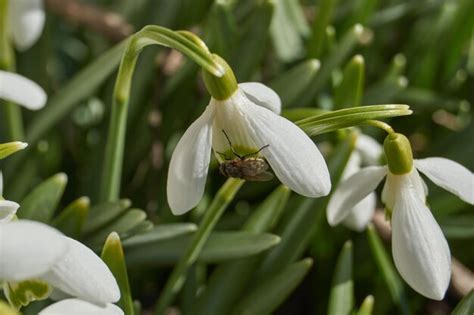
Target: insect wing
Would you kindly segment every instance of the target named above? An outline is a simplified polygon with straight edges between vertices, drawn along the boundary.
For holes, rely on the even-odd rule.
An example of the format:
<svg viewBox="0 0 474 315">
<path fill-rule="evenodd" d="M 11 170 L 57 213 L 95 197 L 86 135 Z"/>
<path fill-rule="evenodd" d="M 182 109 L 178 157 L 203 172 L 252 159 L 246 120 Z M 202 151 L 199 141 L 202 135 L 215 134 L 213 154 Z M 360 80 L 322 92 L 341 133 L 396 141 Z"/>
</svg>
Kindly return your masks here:
<svg viewBox="0 0 474 315">
<path fill-rule="evenodd" d="M 272 173 L 265 171 L 260 173 L 259 173 L 252 176 L 248 176 L 243 179 L 245 179 L 249 181 L 268 181 L 272 180 L 274 176 L 273 175 Z"/>
</svg>

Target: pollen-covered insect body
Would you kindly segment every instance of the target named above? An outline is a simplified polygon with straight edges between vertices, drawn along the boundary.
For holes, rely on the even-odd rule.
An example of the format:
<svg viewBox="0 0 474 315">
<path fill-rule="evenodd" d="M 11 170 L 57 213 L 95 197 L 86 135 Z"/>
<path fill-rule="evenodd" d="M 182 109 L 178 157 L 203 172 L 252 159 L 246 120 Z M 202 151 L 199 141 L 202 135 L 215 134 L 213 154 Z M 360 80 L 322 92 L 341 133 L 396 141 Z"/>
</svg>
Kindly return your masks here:
<svg viewBox="0 0 474 315">
<path fill-rule="evenodd" d="M 235 159 L 227 159 L 225 154 L 217 152 L 223 156 L 225 160 L 219 165 L 219 170 L 223 176 L 244 179 L 250 181 L 267 181 L 273 179 L 273 174 L 267 171 L 269 167 L 267 163 L 264 159 L 254 155 L 258 154 L 262 150 L 268 147 L 270 145 L 266 145 L 253 153 L 242 156 L 236 153 L 226 132 L 222 130 L 229 143 L 230 148 L 232 152 L 236 157 Z"/>
<path fill-rule="evenodd" d="M 239 178 L 251 181 L 266 181 L 270 180 L 274 177 L 270 172 L 266 171 L 269 167 L 267 163 L 263 158 L 255 157 L 249 157 L 247 158 L 238 158 L 230 160 L 226 160 L 219 165 L 219 169 L 222 174 L 227 177 Z"/>
</svg>

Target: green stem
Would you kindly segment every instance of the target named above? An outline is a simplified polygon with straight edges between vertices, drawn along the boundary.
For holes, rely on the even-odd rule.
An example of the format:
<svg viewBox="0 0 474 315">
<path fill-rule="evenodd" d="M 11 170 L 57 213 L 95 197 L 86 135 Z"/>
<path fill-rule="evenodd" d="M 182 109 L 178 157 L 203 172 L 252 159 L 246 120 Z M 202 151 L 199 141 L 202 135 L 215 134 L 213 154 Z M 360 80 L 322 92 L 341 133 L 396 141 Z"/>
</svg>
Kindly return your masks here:
<svg viewBox="0 0 474 315">
<path fill-rule="evenodd" d="M 221 216 L 244 182 L 239 179 L 229 178 L 217 193 L 209 208 L 206 212 L 198 229 L 184 255 L 174 269 L 163 290 L 158 302 L 155 314 L 159 315 L 163 314 L 168 305 L 170 304 L 183 285 L 185 280 L 187 271 L 196 261 L 211 232 Z"/>
<path fill-rule="evenodd" d="M 122 169 L 126 130 L 127 115 L 132 79 L 138 57 L 142 49 L 149 45 L 156 44 L 176 49 L 190 58 L 206 70 L 219 78 L 225 74 L 225 68 L 213 58 L 206 47 L 206 49 L 190 36 L 158 26 L 146 26 L 130 38 L 122 58 L 114 90 L 113 103 L 108 137 L 106 145 L 104 166 L 100 194 L 100 201 L 109 201 L 118 200 L 120 193 L 121 173 Z"/>
<path fill-rule="evenodd" d="M 0 69 L 7 71 L 15 71 L 15 60 L 13 50 L 11 46 L 8 27 L 8 0 L 0 0 Z M 9 141 L 20 140 L 24 140 L 24 131 L 21 110 L 18 106 L 9 102 L 2 105 L 3 115 L 5 118 L 6 127 Z"/>
<path fill-rule="evenodd" d="M 363 124 L 376 127 L 382 129 L 388 133 L 389 135 L 393 135 L 395 132 L 392 127 L 388 124 L 384 122 L 376 120 L 368 120 Z"/>
<path fill-rule="evenodd" d="M 132 36 L 122 57 L 114 92 L 113 103 L 111 115 L 111 121 L 109 127 L 108 139 L 105 150 L 105 157 L 100 195 L 100 201 L 112 201 L 118 199 L 120 194 L 120 187 L 126 132 L 126 128 L 131 81 L 135 67 L 139 52 L 136 48 L 136 38 Z"/>
</svg>

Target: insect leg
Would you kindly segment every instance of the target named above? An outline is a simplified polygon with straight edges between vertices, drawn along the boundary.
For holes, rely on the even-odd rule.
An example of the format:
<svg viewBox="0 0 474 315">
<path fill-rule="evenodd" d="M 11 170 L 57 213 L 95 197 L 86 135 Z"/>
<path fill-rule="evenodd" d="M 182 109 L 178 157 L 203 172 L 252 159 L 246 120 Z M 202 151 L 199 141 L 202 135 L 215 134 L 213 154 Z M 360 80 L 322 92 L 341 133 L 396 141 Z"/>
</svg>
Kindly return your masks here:
<svg viewBox="0 0 474 315">
<path fill-rule="evenodd" d="M 226 154 L 225 154 L 221 152 L 215 151 L 216 153 L 221 155 L 222 156 L 225 161 L 227 158 Z"/>
</svg>

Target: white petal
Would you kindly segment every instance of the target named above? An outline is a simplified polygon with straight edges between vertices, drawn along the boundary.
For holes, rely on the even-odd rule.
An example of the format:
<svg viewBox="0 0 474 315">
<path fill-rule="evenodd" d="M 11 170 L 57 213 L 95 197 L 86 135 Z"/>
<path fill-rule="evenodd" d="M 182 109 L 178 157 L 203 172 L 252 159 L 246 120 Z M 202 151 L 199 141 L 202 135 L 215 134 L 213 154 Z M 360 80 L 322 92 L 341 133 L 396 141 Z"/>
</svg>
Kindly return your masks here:
<svg viewBox="0 0 474 315">
<path fill-rule="evenodd" d="M 78 299 L 67 299 L 53 304 L 40 311 L 39 315 L 101 315 L 123 315 L 124 313 L 119 307 L 113 304 L 108 304 L 104 306 L 100 306 Z"/>
<path fill-rule="evenodd" d="M 346 218 L 354 207 L 364 198 L 376 189 L 377 186 L 387 173 L 387 168 L 383 166 L 372 166 L 363 168 L 358 172 L 354 174 L 346 180 L 340 183 L 331 197 L 327 207 L 327 217 L 329 224 L 333 226 L 338 224 Z"/>
<path fill-rule="evenodd" d="M 245 83 L 240 83 L 239 86 L 244 92 L 247 97 L 254 103 L 260 106 L 262 106 L 272 111 L 277 114 L 281 114 L 281 100 L 277 93 L 273 90 L 265 85 L 261 83 L 255 82 L 247 82 Z"/>
<path fill-rule="evenodd" d="M 178 143 L 172 155 L 168 171 L 167 188 L 167 197 L 169 205 L 173 214 L 178 215 L 185 213 L 195 207 L 201 199 L 203 194 L 207 177 L 211 153 L 212 137 L 212 128 L 213 106 L 208 106 L 204 112 L 186 131 Z"/>
<path fill-rule="evenodd" d="M 43 30 L 45 19 L 45 13 L 43 7 L 43 0 L 16 0 L 12 1 L 9 1 L 9 25 L 16 47 L 20 50 L 25 50 L 31 47 L 38 39 L 40 37 Z"/>
<path fill-rule="evenodd" d="M 53 266 L 50 271 L 41 277 L 53 286 L 70 295 L 94 303 L 101 304 L 112 303 L 118 301 L 120 297 L 120 292 L 116 280 L 107 266 L 92 250 L 79 242 L 73 239 L 65 237 L 69 245 L 69 249 L 62 259 Z"/>
<path fill-rule="evenodd" d="M 344 180 L 348 178 L 359 171 L 361 168 L 361 159 L 360 155 L 357 151 L 353 151 L 350 156 L 348 161 L 347 162 L 340 180 Z"/>
<path fill-rule="evenodd" d="M 437 185 L 456 195 L 467 203 L 474 204 L 474 174 L 460 164 L 448 159 L 436 157 L 415 160 L 415 166 L 424 174 Z"/>
<path fill-rule="evenodd" d="M 0 200 L 0 224 L 6 223 L 11 221 L 11 220 L 16 213 L 20 205 L 16 203 L 11 201 L 4 200 Z"/>
<path fill-rule="evenodd" d="M 383 150 L 381 145 L 376 140 L 369 136 L 363 134 L 359 134 L 357 138 L 356 145 L 356 150 L 360 153 L 362 157 L 362 161 L 367 165 L 380 165 L 380 159 Z"/>
<path fill-rule="evenodd" d="M 425 200 L 428 193 L 428 190 L 426 185 L 416 169 L 417 168 L 412 168 L 412 170 L 409 174 L 399 175 L 394 175 L 388 171 L 387 178 L 385 184 L 383 188 L 381 197 L 382 201 L 388 209 L 393 211 L 396 201 L 398 197 L 399 188 L 402 182 L 408 177 L 410 178 L 410 182 L 413 187 L 415 191 L 416 195 Z"/>
<path fill-rule="evenodd" d="M 0 197 L 4 196 L 3 195 L 3 175 L 1 171 L 0 172 Z"/>
<path fill-rule="evenodd" d="M 403 279 L 416 291 L 429 298 L 437 300 L 442 300 L 449 285 L 451 273 L 450 252 L 448 244 L 439 226 L 428 208 L 413 187 L 412 179 L 407 176 L 399 184 L 397 198 L 392 216 L 392 251 L 395 264 Z"/>
<path fill-rule="evenodd" d="M 22 220 L 20 221 L 0 224 L 0 279 L 8 281 L 19 281 L 40 276 L 49 270 L 67 250 L 67 243 L 63 235 L 56 230 L 42 223 L 32 221 Z"/>
<path fill-rule="evenodd" d="M 351 209 L 349 215 L 343 220 L 343 224 L 349 228 L 355 231 L 362 232 L 366 227 L 371 220 L 374 214 L 376 205 L 376 193 L 372 192 L 358 203 L 357 203 L 355 207 Z"/>
<path fill-rule="evenodd" d="M 45 105 L 47 98 L 46 94 L 40 86 L 34 82 L 22 76 L 15 73 L 0 71 L 0 99 L 8 100 L 31 110 L 37 110 L 41 108 Z"/>
<path fill-rule="evenodd" d="M 329 174 L 325 160 L 314 143 L 303 131 L 290 121 L 262 107 L 249 103 L 244 105 L 245 117 L 248 123 L 249 131 L 258 147 L 262 147 L 268 144 L 268 148 L 264 149 L 261 153 L 267 160 L 280 181 L 294 191 L 304 196 L 316 198 L 327 195 L 331 188 L 331 183 Z"/>
</svg>

